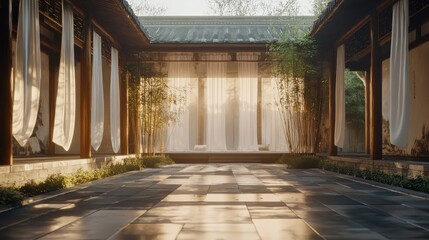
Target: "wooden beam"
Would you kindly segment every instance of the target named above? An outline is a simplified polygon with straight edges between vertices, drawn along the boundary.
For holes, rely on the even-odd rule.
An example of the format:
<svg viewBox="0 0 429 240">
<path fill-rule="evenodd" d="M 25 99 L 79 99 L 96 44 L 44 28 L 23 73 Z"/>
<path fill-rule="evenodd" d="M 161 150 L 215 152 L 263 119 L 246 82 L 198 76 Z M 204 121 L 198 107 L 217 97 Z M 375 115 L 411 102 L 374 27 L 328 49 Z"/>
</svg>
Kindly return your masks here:
<svg viewBox="0 0 429 240">
<path fill-rule="evenodd" d="M 335 101 L 336 73 L 336 57 L 337 59 L 336 49 L 334 49 L 332 53 L 332 55 L 329 65 L 330 63 L 329 70 L 330 68 L 329 79 L 329 142 L 328 140 L 329 148 L 329 155 L 332 156 L 336 156 L 338 153 L 337 147 L 336 147 L 334 142 L 335 136 L 335 109 L 336 105 Z"/>
<path fill-rule="evenodd" d="M 120 75 L 122 76 L 120 83 L 120 117 L 121 115 L 120 120 L 121 128 L 120 126 L 121 150 L 121 154 L 124 155 L 128 155 L 129 153 L 128 142 L 128 124 L 129 120 L 128 111 L 128 87 L 129 73 L 127 70 L 123 69 L 124 73 Z"/>
<path fill-rule="evenodd" d="M 382 68 L 381 51 L 378 39 L 378 19 L 376 11 L 371 17 L 371 55 L 370 78 L 370 82 L 369 86 L 370 90 L 370 146 L 370 153 L 371 159 L 376 160 L 376 159 L 380 160 L 382 157 Z"/>
<path fill-rule="evenodd" d="M 0 101 L 2 105 L 2 115 L 0 118 L 0 165 L 13 165 L 12 138 L 12 124 L 13 102 L 11 73 L 12 67 L 12 0 L 0 0 L 0 45 L 2 49 L 2 53 L 0 57 L 0 81 L 1 85 L 0 92 Z"/>
<path fill-rule="evenodd" d="M 92 34 L 92 28 L 91 21 L 87 19 L 85 22 L 84 30 L 86 34 L 86 39 L 82 50 L 81 59 L 81 73 L 80 86 L 81 84 L 80 93 L 80 123 L 81 128 L 80 145 L 80 158 L 91 158 L 91 110 L 92 106 L 91 102 L 92 80 L 91 52 Z"/>
</svg>

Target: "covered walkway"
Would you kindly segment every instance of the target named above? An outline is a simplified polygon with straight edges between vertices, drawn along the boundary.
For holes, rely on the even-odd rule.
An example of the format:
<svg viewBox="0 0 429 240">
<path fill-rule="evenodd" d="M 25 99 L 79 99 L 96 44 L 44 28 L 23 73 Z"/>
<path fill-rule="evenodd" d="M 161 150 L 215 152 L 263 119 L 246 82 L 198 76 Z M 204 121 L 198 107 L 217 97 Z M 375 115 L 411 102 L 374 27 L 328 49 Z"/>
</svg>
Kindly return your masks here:
<svg viewBox="0 0 429 240">
<path fill-rule="evenodd" d="M 198 239 L 375 239 L 429 239 L 429 201 L 426 194 L 419 196 L 365 183 L 359 180 L 317 170 L 289 170 L 280 165 L 254 164 L 206 164 L 204 165 L 174 165 L 160 169 L 149 169 L 117 176 L 75 188 L 70 191 L 0 214 L 0 239 Z"/>
</svg>

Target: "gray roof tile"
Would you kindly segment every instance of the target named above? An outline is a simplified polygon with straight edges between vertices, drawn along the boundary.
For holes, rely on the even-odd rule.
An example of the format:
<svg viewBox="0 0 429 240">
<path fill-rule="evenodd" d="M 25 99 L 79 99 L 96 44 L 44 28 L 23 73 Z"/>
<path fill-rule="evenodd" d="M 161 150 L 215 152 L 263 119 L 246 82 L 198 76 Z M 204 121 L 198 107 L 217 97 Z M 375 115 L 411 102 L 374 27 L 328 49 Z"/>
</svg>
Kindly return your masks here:
<svg viewBox="0 0 429 240">
<path fill-rule="evenodd" d="M 196 44 L 213 44 L 236 43 L 266 43 L 275 41 L 285 33 L 289 33 L 294 29 L 309 31 L 315 18 L 310 16 L 284 17 L 286 16 L 278 17 L 255 16 L 243 17 L 215 17 L 212 16 L 208 17 L 138 17 L 152 43 L 173 43 Z"/>
</svg>

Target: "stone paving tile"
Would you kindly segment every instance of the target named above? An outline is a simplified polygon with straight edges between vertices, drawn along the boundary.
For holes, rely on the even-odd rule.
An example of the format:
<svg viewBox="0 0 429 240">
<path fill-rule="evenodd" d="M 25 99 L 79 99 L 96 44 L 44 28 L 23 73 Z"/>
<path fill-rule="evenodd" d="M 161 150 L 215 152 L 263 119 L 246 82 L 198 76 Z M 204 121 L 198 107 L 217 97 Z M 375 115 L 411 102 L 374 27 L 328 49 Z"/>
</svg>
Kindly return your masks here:
<svg viewBox="0 0 429 240">
<path fill-rule="evenodd" d="M 250 223 L 251 221 L 250 215 L 245 204 L 241 205 L 182 205 L 179 209 L 176 205 L 170 206 L 156 206 L 151 209 L 145 214 L 135 221 L 137 223 L 212 223 L 234 223 L 238 224 L 243 223 Z"/>
<path fill-rule="evenodd" d="M 192 239 L 429 239 L 429 200 L 367 184 L 361 181 L 343 177 L 319 170 L 288 170 L 283 165 L 263 164 L 198 164 L 194 165 L 174 165 L 159 169 L 152 169 L 124 174 L 96 182 L 85 187 L 32 204 L 0 214 L 0 239 Z"/>
<path fill-rule="evenodd" d="M 253 219 L 253 223 L 254 223 L 259 234 L 262 239 L 272 240 L 297 239 L 324 239 L 311 229 L 303 220 L 299 219 Z"/>
<path fill-rule="evenodd" d="M 246 240 L 258 240 L 260 239 L 254 225 L 251 223 L 247 224 L 185 224 L 183 228 L 176 239 L 181 240 L 192 240 L 196 239 L 213 240 L 225 239 Z"/>
<path fill-rule="evenodd" d="M 134 224 L 134 223 L 127 226 L 127 227 L 110 238 L 112 240 L 135 240 L 133 239 L 140 240 L 175 240 L 180 231 L 182 230 L 183 226 L 182 224 Z"/>
<path fill-rule="evenodd" d="M 35 239 L 43 236 L 52 232 L 95 212 L 97 210 L 89 210 L 82 207 L 76 208 L 76 206 L 72 205 L 60 209 L 60 211 L 56 211 L 37 217 L 37 221 L 24 221 L 20 223 L 10 227 L 0 232 L 1 239 Z"/>
<path fill-rule="evenodd" d="M 137 218 L 137 217 L 141 215 L 146 211 L 126 210 L 100 210 L 84 218 L 80 219 L 39 239 L 106 239 L 110 237 Z"/>
</svg>

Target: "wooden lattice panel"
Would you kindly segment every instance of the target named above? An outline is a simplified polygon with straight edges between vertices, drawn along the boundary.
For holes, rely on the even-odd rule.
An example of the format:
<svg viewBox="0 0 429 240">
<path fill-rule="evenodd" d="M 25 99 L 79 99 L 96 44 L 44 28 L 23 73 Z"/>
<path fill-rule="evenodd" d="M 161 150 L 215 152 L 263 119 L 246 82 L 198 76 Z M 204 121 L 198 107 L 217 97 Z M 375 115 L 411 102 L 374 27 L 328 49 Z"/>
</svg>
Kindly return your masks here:
<svg viewBox="0 0 429 240">
<path fill-rule="evenodd" d="M 39 0 L 39 11 L 48 17 L 59 25 L 61 25 L 62 21 L 62 5 L 61 1 L 55 0 Z"/>
<path fill-rule="evenodd" d="M 364 25 L 351 36 L 345 43 L 345 48 L 346 59 L 349 59 L 355 56 L 370 46 L 371 42 L 370 35 L 370 24 L 368 23 Z"/>
</svg>

